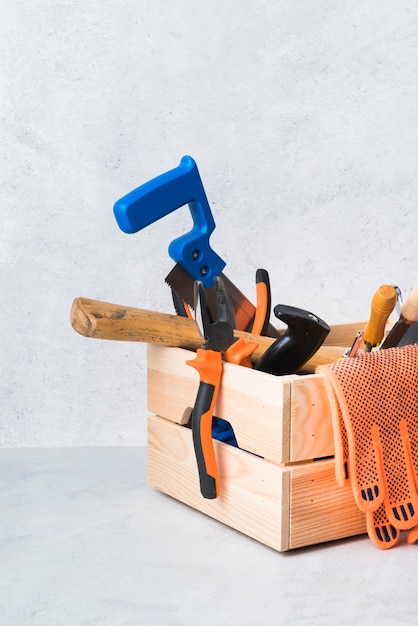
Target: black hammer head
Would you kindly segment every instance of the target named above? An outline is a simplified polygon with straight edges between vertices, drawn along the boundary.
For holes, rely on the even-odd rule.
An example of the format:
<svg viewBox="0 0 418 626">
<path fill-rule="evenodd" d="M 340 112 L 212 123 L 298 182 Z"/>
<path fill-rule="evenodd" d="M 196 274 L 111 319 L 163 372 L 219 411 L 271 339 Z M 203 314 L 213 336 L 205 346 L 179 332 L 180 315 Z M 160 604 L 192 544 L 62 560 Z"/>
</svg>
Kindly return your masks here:
<svg viewBox="0 0 418 626">
<path fill-rule="evenodd" d="M 329 326 L 321 319 L 309 311 L 281 304 L 274 307 L 274 313 L 276 317 L 285 323 L 288 327 L 285 333 L 278 338 L 266 351 L 257 364 L 256 369 L 268 373 L 276 375 L 283 375 L 293 373 L 300 369 L 316 352 L 323 343 L 330 330 Z"/>
</svg>

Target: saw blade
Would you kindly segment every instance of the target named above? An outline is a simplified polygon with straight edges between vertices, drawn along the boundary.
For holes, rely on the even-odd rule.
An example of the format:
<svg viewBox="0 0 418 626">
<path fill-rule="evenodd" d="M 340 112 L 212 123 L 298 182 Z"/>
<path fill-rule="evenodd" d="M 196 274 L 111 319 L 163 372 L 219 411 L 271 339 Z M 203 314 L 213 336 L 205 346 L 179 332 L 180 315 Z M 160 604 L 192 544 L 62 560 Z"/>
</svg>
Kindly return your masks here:
<svg viewBox="0 0 418 626">
<path fill-rule="evenodd" d="M 418 342 L 418 322 L 413 322 L 415 323 L 410 324 L 397 345 L 397 347 L 401 347 L 406 345 L 415 344 Z"/>
</svg>

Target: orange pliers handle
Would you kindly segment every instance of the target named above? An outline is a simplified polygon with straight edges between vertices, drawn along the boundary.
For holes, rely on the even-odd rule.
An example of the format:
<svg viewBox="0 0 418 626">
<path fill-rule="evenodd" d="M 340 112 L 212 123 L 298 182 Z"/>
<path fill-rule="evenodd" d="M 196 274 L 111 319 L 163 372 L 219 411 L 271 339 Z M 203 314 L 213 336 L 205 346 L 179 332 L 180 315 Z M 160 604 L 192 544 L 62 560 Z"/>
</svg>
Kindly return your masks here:
<svg viewBox="0 0 418 626">
<path fill-rule="evenodd" d="M 222 352 L 202 348 L 198 348 L 196 359 L 186 361 L 186 363 L 198 371 L 200 378 L 200 383 L 192 415 L 192 434 L 199 475 L 201 493 L 204 498 L 213 499 L 219 497 L 219 478 L 212 437 L 212 422 L 214 410 L 219 390 L 222 372 Z"/>
<path fill-rule="evenodd" d="M 205 289 L 200 281 L 195 281 L 195 302 L 196 320 L 200 333 L 205 339 L 204 347 L 198 349 L 195 359 L 186 361 L 187 365 L 191 366 L 198 371 L 200 379 L 198 391 L 191 418 L 192 434 L 199 476 L 200 488 L 203 498 L 214 499 L 219 496 L 219 477 L 213 445 L 213 417 L 221 381 L 223 365 L 223 354 L 228 362 L 251 367 L 251 357 L 258 345 L 255 341 L 246 343 L 243 339 L 234 337 L 235 319 L 233 308 L 230 302 L 224 283 L 220 277 L 215 277 L 214 281 L 216 296 L 217 317 L 214 318 L 207 301 Z M 176 302 L 174 292 L 173 298 L 178 314 L 185 314 L 181 302 Z M 261 301 L 267 301 L 264 294 Z M 265 321 L 266 313 L 261 312 Z"/>
<path fill-rule="evenodd" d="M 225 351 L 225 360 L 228 362 L 247 367 L 252 368 L 252 355 L 257 348 L 259 344 L 254 341 L 250 341 L 246 342 L 241 336 Z"/>
</svg>

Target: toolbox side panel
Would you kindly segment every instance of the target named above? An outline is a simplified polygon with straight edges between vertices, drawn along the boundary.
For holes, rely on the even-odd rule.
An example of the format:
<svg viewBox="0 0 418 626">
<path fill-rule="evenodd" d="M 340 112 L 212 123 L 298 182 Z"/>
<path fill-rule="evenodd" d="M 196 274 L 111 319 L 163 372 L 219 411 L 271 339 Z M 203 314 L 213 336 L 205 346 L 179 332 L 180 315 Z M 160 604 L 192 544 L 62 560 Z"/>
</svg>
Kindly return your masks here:
<svg viewBox="0 0 418 626">
<path fill-rule="evenodd" d="M 252 369 L 224 362 L 221 384 L 215 409 L 215 415 L 229 422 L 233 428 L 239 447 L 277 463 L 289 458 L 290 440 L 290 383 L 297 375 L 278 377 L 265 374 Z M 187 424 L 195 401 L 199 383 L 199 377 L 194 369 L 186 364 L 186 360 L 194 358 L 196 354 L 180 348 L 168 348 L 150 345 L 148 349 L 148 410 L 152 413 L 179 424 Z"/>
<path fill-rule="evenodd" d="M 286 469 L 275 465 L 256 456 L 220 442 L 214 442 L 220 480 L 220 497 L 214 500 L 204 499 L 200 492 L 196 461 L 194 453 L 191 430 L 185 427 L 156 416 L 150 416 L 148 422 L 148 481 L 155 488 L 279 551 L 288 550 L 289 543 L 288 530 L 289 481 Z"/>
<path fill-rule="evenodd" d="M 275 376 L 226 362 L 223 368 L 222 381 L 214 414 L 228 421 L 234 430 L 238 446 L 273 462 L 286 464 L 333 455 L 334 451 L 331 417 L 322 377 L 315 374 L 301 375 Z M 148 345 L 148 409 L 152 413 L 179 424 L 188 424 L 199 384 L 199 377 L 194 369 L 186 365 L 186 360 L 194 358 L 195 354 L 183 349 Z"/>
<path fill-rule="evenodd" d="M 220 478 L 221 496 L 213 501 L 201 497 L 196 461 L 194 453 L 191 430 L 156 416 L 150 416 L 148 422 L 148 481 L 155 488 L 280 552 L 361 534 L 366 532 L 365 515 L 357 508 L 350 487 L 342 488 L 336 483 L 333 459 L 302 463 L 291 466 L 280 466 L 223 443 L 214 442 Z"/>
<path fill-rule="evenodd" d="M 148 344 L 147 349 L 147 383 L 148 411 L 158 415 L 162 415 L 168 420 L 181 424 L 188 424 L 199 386 L 199 377 L 194 369 L 186 365 L 185 361 L 196 356 L 196 354 L 180 348 L 170 348 Z"/>
<path fill-rule="evenodd" d="M 289 548 L 292 549 L 366 533 L 366 523 L 365 514 L 359 510 L 355 502 L 350 486 L 340 487 L 335 479 L 335 463 L 332 459 L 300 464 L 293 466 L 291 472 L 290 501 L 290 531 Z"/>
<path fill-rule="evenodd" d="M 292 381 L 291 385 L 290 418 L 289 416 L 290 430 L 289 457 L 286 462 L 292 463 L 304 460 L 310 460 L 333 456 L 335 451 L 331 411 L 326 391 L 323 377 L 317 374 L 306 376 L 301 376 Z"/>
<path fill-rule="evenodd" d="M 334 452 L 331 413 L 322 377 L 318 374 L 275 376 L 225 362 L 215 414 L 231 423 L 240 449 L 217 441 L 213 441 L 220 480 L 220 497 L 212 500 L 204 499 L 200 492 L 198 472 L 189 421 L 199 385 L 199 378 L 194 369 L 186 365 L 186 360 L 194 358 L 195 353 L 182 349 L 148 345 L 148 408 L 153 414 L 148 421 L 148 480 L 153 487 L 216 519 L 280 552 L 360 534 L 366 532 L 365 515 L 357 508 L 350 487 L 342 488 L 336 483 L 334 459 L 329 458 Z"/>
</svg>

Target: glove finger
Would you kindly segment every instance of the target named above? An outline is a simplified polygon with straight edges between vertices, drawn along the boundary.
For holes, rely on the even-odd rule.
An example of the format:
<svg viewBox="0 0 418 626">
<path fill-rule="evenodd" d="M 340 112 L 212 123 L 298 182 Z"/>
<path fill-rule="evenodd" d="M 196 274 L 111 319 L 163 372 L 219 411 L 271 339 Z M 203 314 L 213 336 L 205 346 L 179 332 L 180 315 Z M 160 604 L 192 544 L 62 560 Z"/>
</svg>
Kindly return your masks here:
<svg viewBox="0 0 418 626">
<path fill-rule="evenodd" d="M 397 542 L 401 532 L 392 524 L 390 522 L 386 514 L 385 506 L 381 504 L 376 511 L 366 513 L 366 526 L 369 537 L 376 546 L 381 549 L 388 549 L 393 547 Z"/>
<path fill-rule="evenodd" d="M 399 429 L 401 440 L 401 447 L 400 454 L 394 457 L 391 466 L 385 458 L 385 475 L 386 491 L 385 503 L 386 513 L 390 522 L 399 529 L 409 529 L 418 524 L 418 497 L 416 485 L 417 479 L 412 457 L 411 443 L 408 432 L 408 426 L 405 419 L 401 419 L 399 423 Z M 392 449 L 394 448 L 393 441 L 392 443 Z"/>
<path fill-rule="evenodd" d="M 328 398 L 332 421 L 334 436 L 335 462 L 335 474 L 337 482 L 341 486 L 347 484 L 349 478 L 348 465 L 348 442 L 346 430 L 341 410 L 341 405 L 337 397 L 337 391 L 336 382 L 328 366 L 323 365 L 316 368 L 317 373 L 322 374 Z"/>
<path fill-rule="evenodd" d="M 349 472 L 351 477 L 353 494 L 359 509 L 365 512 L 373 512 L 383 503 L 384 497 L 384 477 L 382 453 L 382 444 L 378 427 L 374 424 L 370 430 L 371 440 L 364 439 L 359 441 L 360 437 L 355 438 L 354 433 L 351 429 L 350 424 L 346 424 L 349 446 Z"/>
</svg>

